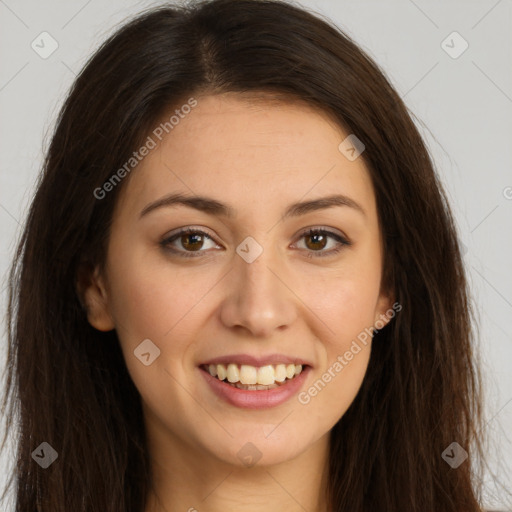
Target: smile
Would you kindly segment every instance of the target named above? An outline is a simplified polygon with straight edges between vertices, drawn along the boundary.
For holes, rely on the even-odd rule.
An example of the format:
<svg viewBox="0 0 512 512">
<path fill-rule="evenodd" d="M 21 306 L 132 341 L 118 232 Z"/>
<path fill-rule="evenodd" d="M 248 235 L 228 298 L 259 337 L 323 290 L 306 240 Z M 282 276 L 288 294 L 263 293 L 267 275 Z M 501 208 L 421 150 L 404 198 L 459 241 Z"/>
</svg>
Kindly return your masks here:
<svg viewBox="0 0 512 512">
<path fill-rule="evenodd" d="M 207 385 L 207 389 L 222 401 L 232 406 L 244 409 L 265 409 L 278 406 L 289 400 L 301 390 L 312 368 L 306 364 L 295 364 L 289 361 L 281 363 L 260 365 L 240 364 L 229 362 L 229 358 L 222 361 L 199 365 L 198 369 Z"/>
<path fill-rule="evenodd" d="M 302 364 L 285 364 L 267 365 L 259 367 L 244 364 L 240 365 L 233 363 L 226 364 L 217 364 L 203 365 L 203 369 L 211 375 L 221 381 L 225 381 L 232 386 L 240 389 L 252 391 L 257 391 L 273 389 L 278 387 L 293 379 L 302 372 L 303 368 Z"/>
</svg>

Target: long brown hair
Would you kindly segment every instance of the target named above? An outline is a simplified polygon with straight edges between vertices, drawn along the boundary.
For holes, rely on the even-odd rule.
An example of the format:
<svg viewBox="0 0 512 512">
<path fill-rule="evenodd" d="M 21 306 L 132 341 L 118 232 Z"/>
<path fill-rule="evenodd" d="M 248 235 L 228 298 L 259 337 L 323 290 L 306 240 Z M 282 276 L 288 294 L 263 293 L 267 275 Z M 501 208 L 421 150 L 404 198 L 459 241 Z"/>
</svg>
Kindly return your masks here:
<svg viewBox="0 0 512 512">
<path fill-rule="evenodd" d="M 128 160 L 167 109 L 188 97 L 221 92 L 267 92 L 283 98 L 302 100 L 331 115 L 347 133 L 355 134 L 365 145 L 363 157 L 374 186 L 384 243 L 384 279 L 403 309 L 388 325 L 375 334 L 368 370 L 358 395 L 331 432 L 329 495 L 331 511 L 471 512 L 480 510 L 481 480 L 477 471 L 483 458 L 480 379 L 473 348 L 474 330 L 465 273 L 454 222 L 432 160 L 407 108 L 377 65 L 341 29 L 289 2 L 266 0 L 212 0 L 182 7 L 164 6 L 148 10 L 122 27 L 101 46 L 81 71 L 63 105 L 9 276 L 7 391 L 3 402 L 9 432 L 17 421 L 16 512 L 143 512 L 151 482 L 140 397 L 128 374 L 115 332 L 99 332 L 88 323 L 76 286 L 78 272 L 104 263 L 112 213 L 122 182 L 100 200 L 94 193 Z M 44 441 L 58 452 L 58 461 L 44 470 L 33 460 L 32 452 Z M 455 441 L 470 455 L 456 470 L 442 456 L 443 451 Z"/>
</svg>

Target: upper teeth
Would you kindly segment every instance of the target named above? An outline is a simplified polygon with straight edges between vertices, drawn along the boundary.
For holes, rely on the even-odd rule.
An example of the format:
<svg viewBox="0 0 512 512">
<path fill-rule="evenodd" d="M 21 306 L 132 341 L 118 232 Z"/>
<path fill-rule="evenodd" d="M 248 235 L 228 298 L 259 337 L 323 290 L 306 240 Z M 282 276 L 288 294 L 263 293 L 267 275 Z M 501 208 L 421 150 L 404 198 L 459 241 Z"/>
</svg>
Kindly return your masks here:
<svg viewBox="0 0 512 512">
<path fill-rule="evenodd" d="M 228 364 L 227 366 L 223 364 L 210 364 L 207 369 L 211 375 L 221 380 L 227 379 L 230 383 L 252 384 L 269 385 L 279 382 L 283 382 L 287 378 L 291 379 L 296 375 L 300 374 L 302 370 L 302 365 L 286 364 L 269 365 L 258 367 L 247 365 Z"/>
</svg>

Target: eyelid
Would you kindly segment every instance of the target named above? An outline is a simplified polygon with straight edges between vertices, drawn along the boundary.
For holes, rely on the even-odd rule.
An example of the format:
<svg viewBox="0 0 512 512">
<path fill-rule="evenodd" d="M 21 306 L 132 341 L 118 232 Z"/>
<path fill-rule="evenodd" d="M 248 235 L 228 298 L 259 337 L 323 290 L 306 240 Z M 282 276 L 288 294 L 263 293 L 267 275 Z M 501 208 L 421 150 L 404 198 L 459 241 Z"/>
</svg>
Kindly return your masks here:
<svg viewBox="0 0 512 512">
<path fill-rule="evenodd" d="M 335 238 L 338 237 L 348 244 L 352 244 L 349 239 L 342 231 L 326 226 L 319 225 L 315 225 L 310 227 L 305 228 L 300 232 L 298 236 L 299 238 L 309 234 L 316 233 L 324 233 Z"/>
<path fill-rule="evenodd" d="M 210 233 L 207 229 L 199 226 L 192 225 L 178 228 L 168 233 L 163 237 L 162 241 L 167 241 L 172 238 L 182 234 L 192 233 L 196 233 L 203 234 L 207 236 L 212 239 L 215 239 L 214 235 Z"/>
</svg>

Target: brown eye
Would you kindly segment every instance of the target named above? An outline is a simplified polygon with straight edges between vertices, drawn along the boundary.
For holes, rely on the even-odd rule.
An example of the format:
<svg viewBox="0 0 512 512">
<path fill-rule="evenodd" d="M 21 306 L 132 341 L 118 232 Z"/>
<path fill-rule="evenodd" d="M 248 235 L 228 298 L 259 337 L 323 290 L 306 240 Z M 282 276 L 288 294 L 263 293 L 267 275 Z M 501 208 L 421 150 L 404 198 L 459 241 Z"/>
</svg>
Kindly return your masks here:
<svg viewBox="0 0 512 512">
<path fill-rule="evenodd" d="M 322 228 L 312 228 L 303 233 L 300 238 L 305 240 L 304 245 L 307 252 L 307 257 L 311 258 L 328 256 L 336 254 L 346 246 L 350 246 L 351 242 L 347 239 L 339 234 Z M 328 250 L 324 250 L 329 244 L 331 239 L 338 242 Z"/>
<path fill-rule="evenodd" d="M 180 235 L 180 240 L 183 247 L 188 250 L 195 251 L 201 249 L 204 243 L 202 234 L 194 233 L 192 234 L 184 234 Z"/>
<path fill-rule="evenodd" d="M 329 238 L 324 235 L 319 233 L 316 233 L 312 234 L 305 235 L 305 240 L 311 240 L 311 243 L 306 242 L 306 245 L 309 249 L 314 250 L 320 250 L 324 249 L 327 244 L 327 238 Z"/>
<path fill-rule="evenodd" d="M 190 257 L 202 256 L 206 252 L 210 252 L 203 247 L 207 242 L 211 242 L 213 247 L 219 248 L 210 235 L 198 229 L 186 228 L 188 229 L 183 229 L 161 241 L 160 244 L 164 249 L 179 255 L 179 256 Z"/>
<path fill-rule="evenodd" d="M 160 244 L 163 248 L 175 254 L 185 257 L 196 257 L 208 252 L 203 246 L 209 241 L 213 244 L 214 248 L 222 248 L 214 243 L 214 241 L 210 235 L 203 231 L 198 229 L 187 228 L 183 229 L 161 241 Z M 352 245 L 347 239 L 339 234 L 325 229 L 313 228 L 303 233 L 300 238 L 305 240 L 305 248 L 308 258 L 328 256 L 338 253 L 343 247 Z M 332 239 L 338 244 L 328 250 L 324 250 L 329 244 Z"/>
</svg>

